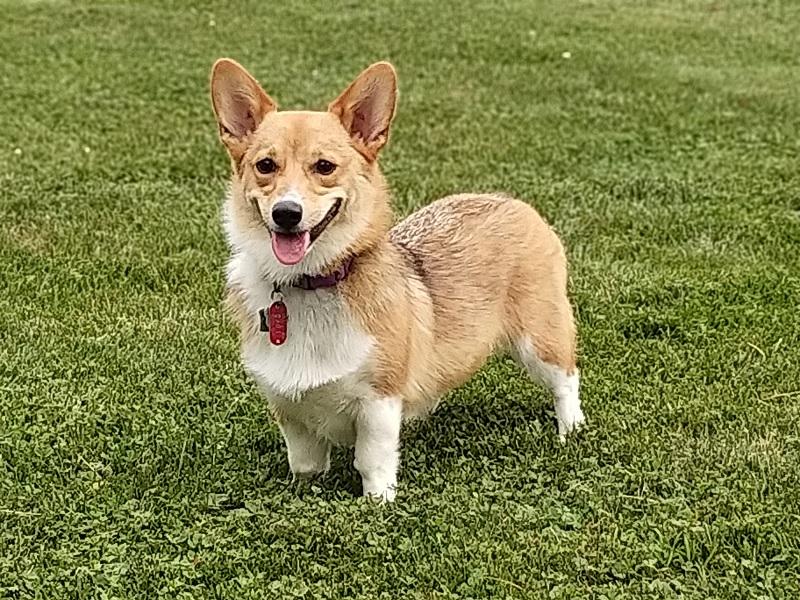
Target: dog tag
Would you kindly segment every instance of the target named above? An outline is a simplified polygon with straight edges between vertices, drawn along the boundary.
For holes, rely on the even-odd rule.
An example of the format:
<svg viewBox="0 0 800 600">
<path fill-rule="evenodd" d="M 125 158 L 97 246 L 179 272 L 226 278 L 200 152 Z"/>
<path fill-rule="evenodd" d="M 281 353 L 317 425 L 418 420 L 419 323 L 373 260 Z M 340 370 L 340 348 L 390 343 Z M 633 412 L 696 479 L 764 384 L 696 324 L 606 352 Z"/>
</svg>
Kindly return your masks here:
<svg viewBox="0 0 800 600">
<path fill-rule="evenodd" d="M 287 309 L 285 303 L 279 300 L 271 304 L 268 309 L 268 326 L 271 343 L 275 345 L 281 345 L 286 341 L 287 335 Z"/>
</svg>

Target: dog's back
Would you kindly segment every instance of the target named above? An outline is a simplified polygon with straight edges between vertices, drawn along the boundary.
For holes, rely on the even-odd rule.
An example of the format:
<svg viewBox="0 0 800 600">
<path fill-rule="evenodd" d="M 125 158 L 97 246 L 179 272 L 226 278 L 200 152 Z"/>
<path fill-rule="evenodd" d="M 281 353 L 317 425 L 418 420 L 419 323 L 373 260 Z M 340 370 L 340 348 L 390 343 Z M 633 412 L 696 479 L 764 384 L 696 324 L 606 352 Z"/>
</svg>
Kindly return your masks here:
<svg viewBox="0 0 800 600">
<path fill-rule="evenodd" d="M 566 294 L 566 261 L 560 240 L 534 209 L 519 200 L 499 195 L 476 195 L 462 194 L 443 198 L 410 215 L 390 231 L 390 239 L 401 249 L 430 296 L 433 319 L 433 333 L 425 368 L 436 371 L 440 393 L 461 383 L 475 372 L 493 352 L 507 348 L 518 355 L 518 347 L 531 344 L 541 358 L 569 373 L 575 369 L 575 336 L 571 311 Z"/>
</svg>

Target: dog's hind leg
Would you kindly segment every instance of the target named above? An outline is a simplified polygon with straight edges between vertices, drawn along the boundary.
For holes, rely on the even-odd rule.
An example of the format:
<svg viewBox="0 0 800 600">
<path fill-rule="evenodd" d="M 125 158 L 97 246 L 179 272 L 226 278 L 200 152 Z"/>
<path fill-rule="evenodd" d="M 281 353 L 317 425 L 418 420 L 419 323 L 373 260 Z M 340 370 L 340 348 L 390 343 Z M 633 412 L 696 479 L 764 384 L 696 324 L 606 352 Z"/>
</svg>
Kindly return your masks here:
<svg viewBox="0 0 800 600">
<path fill-rule="evenodd" d="M 579 370 L 574 365 L 570 368 L 545 361 L 540 355 L 531 339 L 526 336 L 517 340 L 514 346 L 514 356 L 526 370 L 533 379 L 551 391 L 554 396 L 554 404 L 559 436 L 563 443 L 567 435 L 581 427 L 585 421 L 585 417 L 582 411 L 579 394 Z"/>
<path fill-rule="evenodd" d="M 553 393 L 559 436 L 563 442 L 567 435 L 581 426 L 585 420 L 579 397 L 579 374 L 576 364 L 576 335 L 571 306 L 566 294 L 566 269 L 563 261 L 542 263 L 537 270 L 533 269 L 519 280 L 510 293 L 508 319 L 508 334 L 513 355 L 535 381 L 539 382 Z"/>
</svg>

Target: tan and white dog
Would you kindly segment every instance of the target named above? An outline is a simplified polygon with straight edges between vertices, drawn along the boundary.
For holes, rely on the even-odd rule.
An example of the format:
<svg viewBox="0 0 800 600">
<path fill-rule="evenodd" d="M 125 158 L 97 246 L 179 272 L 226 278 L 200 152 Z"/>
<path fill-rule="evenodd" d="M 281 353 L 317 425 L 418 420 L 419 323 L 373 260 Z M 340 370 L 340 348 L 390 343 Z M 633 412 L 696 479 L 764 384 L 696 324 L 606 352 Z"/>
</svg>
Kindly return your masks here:
<svg viewBox="0 0 800 600">
<path fill-rule="evenodd" d="M 355 467 L 361 473 L 364 494 L 391 501 L 395 496 L 402 420 L 431 412 L 441 395 L 470 378 L 494 352 L 509 350 L 533 378 L 554 392 L 559 435 L 563 437 L 585 421 L 580 405 L 573 316 L 568 298 L 565 254 L 557 236 L 532 207 L 518 200 L 497 195 L 454 195 L 434 202 L 393 227 L 388 188 L 377 162 L 378 151 L 386 144 L 397 101 L 396 73 L 388 62 L 371 65 L 323 112 L 279 111 L 274 101 L 240 64 L 223 58 L 211 70 L 211 95 L 220 135 L 231 159 L 232 177 L 224 209 L 224 222 L 232 254 L 227 271 L 227 302 L 241 330 L 242 362 L 265 396 L 286 441 L 290 469 L 296 477 L 326 472 L 332 445 L 355 446 Z"/>
</svg>

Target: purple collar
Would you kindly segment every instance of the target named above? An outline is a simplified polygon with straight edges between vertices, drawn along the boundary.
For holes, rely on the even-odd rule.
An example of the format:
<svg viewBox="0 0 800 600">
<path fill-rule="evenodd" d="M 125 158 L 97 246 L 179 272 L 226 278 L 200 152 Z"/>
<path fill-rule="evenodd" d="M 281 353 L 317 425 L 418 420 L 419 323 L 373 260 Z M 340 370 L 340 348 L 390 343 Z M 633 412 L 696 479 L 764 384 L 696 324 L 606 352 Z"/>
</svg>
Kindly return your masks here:
<svg viewBox="0 0 800 600">
<path fill-rule="evenodd" d="M 326 288 L 333 287 L 348 277 L 353 267 L 355 259 L 352 256 L 345 261 L 335 270 L 327 275 L 302 275 L 293 283 L 293 287 L 308 290 L 315 290 L 321 288 Z"/>
</svg>

